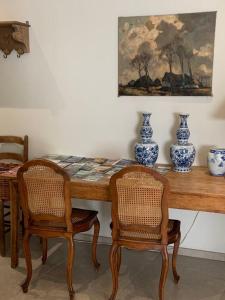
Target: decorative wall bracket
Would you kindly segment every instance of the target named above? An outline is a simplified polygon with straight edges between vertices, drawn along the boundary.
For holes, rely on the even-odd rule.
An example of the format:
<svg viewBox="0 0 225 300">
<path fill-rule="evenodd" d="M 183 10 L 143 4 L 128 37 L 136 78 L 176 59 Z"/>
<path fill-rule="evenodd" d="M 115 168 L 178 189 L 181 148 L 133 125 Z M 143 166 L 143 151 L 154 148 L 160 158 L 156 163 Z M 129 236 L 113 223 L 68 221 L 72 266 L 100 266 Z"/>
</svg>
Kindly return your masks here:
<svg viewBox="0 0 225 300">
<path fill-rule="evenodd" d="M 15 21 L 8 21 L 4 22 L 0 22 L 0 48 L 3 52 L 4 53 L 3 57 L 6 58 L 14 49 L 17 53 L 17 57 L 20 57 L 22 54 L 31 52 L 30 51 L 29 42 L 29 26 L 30 28 L 29 22 L 24 23 Z"/>
</svg>

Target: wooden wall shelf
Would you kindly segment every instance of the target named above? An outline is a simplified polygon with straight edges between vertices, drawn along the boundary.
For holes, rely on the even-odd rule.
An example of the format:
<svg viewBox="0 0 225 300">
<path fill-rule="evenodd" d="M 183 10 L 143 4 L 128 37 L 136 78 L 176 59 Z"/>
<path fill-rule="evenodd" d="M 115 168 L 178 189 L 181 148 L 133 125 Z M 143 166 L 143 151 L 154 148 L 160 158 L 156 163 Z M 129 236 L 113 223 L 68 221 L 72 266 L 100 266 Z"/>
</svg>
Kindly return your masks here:
<svg viewBox="0 0 225 300">
<path fill-rule="evenodd" d="M 20 57 L 22 54 L 31 52 L 30 51 L 29 42 L 29 26 L 30 28 L 29 22 L 24 23 L 15 21 L 3 21 L 5 22 L 0 22 L 0 48 L 3 52 L 4 54 L 4 58 L 8 58 L 7 57 L 14 49 L 17 53 L 17 57 Z"/>
</svg>

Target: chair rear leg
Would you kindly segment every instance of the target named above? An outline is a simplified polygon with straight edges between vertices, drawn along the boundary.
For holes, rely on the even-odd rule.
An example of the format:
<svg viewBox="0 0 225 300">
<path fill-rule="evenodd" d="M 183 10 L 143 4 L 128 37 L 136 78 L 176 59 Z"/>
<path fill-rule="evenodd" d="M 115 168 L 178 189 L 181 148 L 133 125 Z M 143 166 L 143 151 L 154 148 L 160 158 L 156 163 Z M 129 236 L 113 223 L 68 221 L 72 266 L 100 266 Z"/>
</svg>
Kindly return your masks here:
<svg viewBox="0 0 225 300">
<path fill-rule="evenodd" d="M 23 240 L 23 246 L 25 259 L 26 263 L 27 271 L 27 276 L 24 282 L 21 286 L 24 293 L 27 293 L 29 284 L 32 276 L 32 266 L 31 255 L 29 242 L 30 240 L 30 234 L 26 229 L 25 232 Z"/>
<path fill-rule="evenodd" d="M 3 258 L 5 255 L 5 234 L 4 217 L 4 204 L 2 200 L 0 200 L 0 254 Z"/>
<path fill-rule="evenodd" d="M 97 218 L 96 221 L 94 223 L 94 234 L 92 244 L 92 259 L 94 266 L 98 272 L 100 266 L 99 262 L 97 260 L 97 244 L 99 235 L 100 225 L 99 221 Z"/>
<path fill-rule="evenodd" d="M 109 300 L 113 300 L 117 297 L 116 296 L 118 289 L 118 254 L 118 245 L 114 243 L 113 244 L 111 247 L 110 254 L 110 265 L 112 274 L 112 278 L 113 286 L 112 293 L 109 299 Z"/>
<path fill-rule="evenodd" d="M 162 260 L 162 267 L 160 279 L 159 288 L 159 300 L 163 300 L 164 298 L 164 289 L 168 272 L 169 263 L 169 259 L 168 255 L 167 246 L 163 246 L 162 250 L 161 248 Z"/>
<path fill-rule="evenodd" d="M 42 264 L 45 264 L 47 259 L 48 242 L 47 238 L 42 238 Z"/>
<path fill-rule="evenodd" d="M 118 248 L 117 259 L 117 266 L 118 274 L 120 271 L 121 262 L 122 252 L 122 248 L 120 247 Z"/>
<path fill-rule="evenodd" d="M 20 221 L 22 230 L 22 236 L 23 236 L 25 232 L 24 221 L 24 215 L 22 211 L 21 212 L 21 223 Z"/>
<path fill-rule="evenodd" d="M 181 236 L 181 234 L 179 231 L 178 237 L 175 243 L 174 242 L 174 246 L 172 258 L 172 267 L 174 279 L 175 283 L 178 283 L 180 278 L 180 277 L 177 272 L 176 264 L 177 256 L 179 248 Z"/>
<path fill-rule="evenodd" d="M 71 234 L 71 236 L 67 238 L 68 251 L 67 260 L 67 282 L 70 299 L 70 300 L 74 300 L 75 290 L 74 292 L 73 285 L 73 272 L 74 254 L 75 250 L 73 237 Z"/>
</svg>

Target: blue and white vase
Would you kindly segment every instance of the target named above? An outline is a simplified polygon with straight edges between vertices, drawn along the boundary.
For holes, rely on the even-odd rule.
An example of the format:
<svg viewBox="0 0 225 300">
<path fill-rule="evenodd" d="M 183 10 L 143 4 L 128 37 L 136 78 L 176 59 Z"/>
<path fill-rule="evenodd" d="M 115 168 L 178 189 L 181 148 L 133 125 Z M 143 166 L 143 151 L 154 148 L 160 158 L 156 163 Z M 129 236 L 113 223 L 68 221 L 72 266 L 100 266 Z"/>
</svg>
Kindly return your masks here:
<svg viewBox="0 0 225 300">
<path fill-rule="evenodd" d="M 209 150 L 208 157 L 208 167 L 211 174 L 215 176 L 224 176 L 225 174 L 225 149 L 223 148 L 213 148 Z"/>
<path fill-rule="evenodd" d="M 140 131 L 141 142 L 140 143 L 136 143 L 135 148 L 135 157 L 138 163 L 149 167 L 153 167 L 158 157 L 159 148 L 157 143 L 152 140 L 153 131 L 150 122 L 151 113 L 143 113 L 143 124 Z"/>
<path fill-rule="evenodd" d="M 172 145 L 170 149 L 170 155 L 173 165 L 173 170 L 177 172 L 181 172 L 184 173 L 189 172 L 191 171 L 191 167 L 194 161 L 196 152 L 194 147 L 193 144 L 189 143 L 188 141 L 190 134 L 187 123 L 188 114 L 180 114 L 180 120 L 181 120 L 179 129 L 178 129 L 176 134 L 177 136 L 177 143 Z"/>
</svg>

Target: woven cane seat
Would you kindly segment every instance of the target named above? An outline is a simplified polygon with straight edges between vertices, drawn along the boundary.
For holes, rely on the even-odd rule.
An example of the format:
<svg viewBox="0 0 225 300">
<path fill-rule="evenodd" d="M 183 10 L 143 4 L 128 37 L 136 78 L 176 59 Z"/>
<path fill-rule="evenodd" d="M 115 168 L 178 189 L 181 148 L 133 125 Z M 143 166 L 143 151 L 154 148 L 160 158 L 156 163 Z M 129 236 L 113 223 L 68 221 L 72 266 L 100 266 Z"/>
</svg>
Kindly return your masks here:
<svg viewBox="0 0 225 300">
<path fill-rule="evenodd" d="M 1 178 L 0 179 L 0 200 L 5 201 L 11 200 L 10 199 L 10 194 L 9 185 L 9 181 L 7 179 Z M 13 169 L 18 166 L 18 162 L 17 164 L 7 163 L 9 164 L 0 162 L 0 175 L 3 171 L 3 173 L 9 172 L 10 173 L 12 169 Z"/>
<path fill-rule="evenodd" d="M 136 232 L 121 230 L 120 233 L 120 237 L 124 239 L 141 240 L 153 240 L 158 241 L 161 239 L 161 235 L 160 234 L 152 233 L 141 231 Z M 168 227 L 168 240 L 170 240 L 170 236 L 171 237 L 178 232 L 180 226 L 180 222 L 177 220 L 169 220 Z"/>
<path fill-rule="evenodd" d="M 84 209 L 73 208 L 72 211 L 72 224 L 76 225 L 80 224 L 84 222 L 84 223 L 93 218 L 96 216 L 97 216 L 97 211 L 88 210 Z"/>
<path fill-rule="evenodd" d="M 92 220 L 94 221 L 98 213 L 98 212 L 90 210 L 83 209 L 73 208 L 71 218 L 73 227 L 75 228 L 83 225 L 86 223 L 91 222 Z M 55 227 L 59 228 L 66 229 L 66 224 L 64 223 L 55 222 L 47 221 L 33 221 L 32 224 L 33 226 L 44 227 Z"/>
<path fill-rule="evenodd" d="M 0 200 L 4 201 L 8 201 L 10 199 L 9 190 L 9 184 L 8 180 L 4 179 L 1 178 L 0 181 Z"/>
<path fill-rule="evenodd" d="M 140 231 L 134 232 L 130 231 L 120 230 L 120 235 L 123 239 L 142 240 L 152 240 L 159 241 L 161 238 L 160 234 L 148 233 L 149 232 Z M 178 220 L 169 219 L 168 226 L 168 240 L 172 239 L 174 235 L 178 233 L 180 229 L 180 221 Z M 113 223 L 111 223 L 110 226 L 111 230 L 113 227 Z"/>
</svg>

